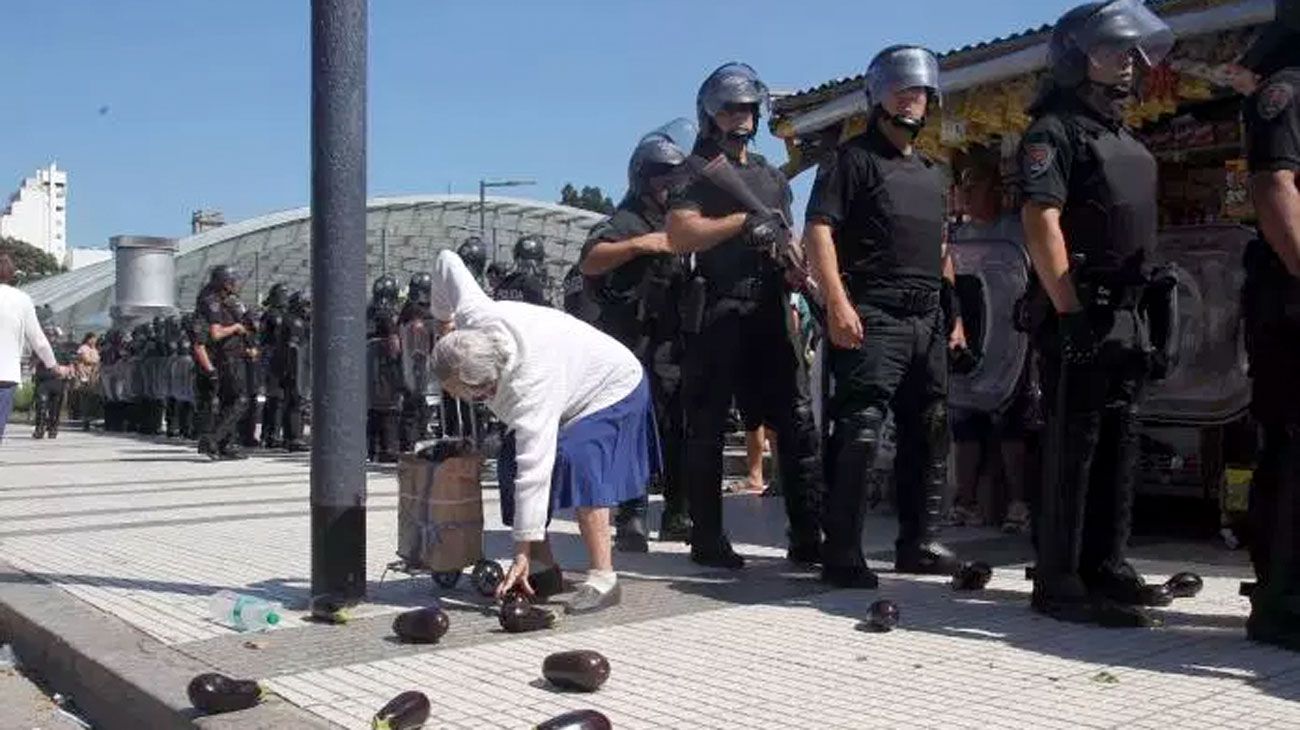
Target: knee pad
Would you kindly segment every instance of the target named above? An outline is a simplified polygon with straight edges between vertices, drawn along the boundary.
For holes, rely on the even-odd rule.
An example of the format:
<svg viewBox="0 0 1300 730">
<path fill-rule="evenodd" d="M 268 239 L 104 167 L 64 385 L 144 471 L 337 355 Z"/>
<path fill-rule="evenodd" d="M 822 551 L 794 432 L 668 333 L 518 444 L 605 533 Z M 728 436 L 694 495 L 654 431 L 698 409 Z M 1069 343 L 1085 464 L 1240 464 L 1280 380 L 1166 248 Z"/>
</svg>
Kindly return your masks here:
<svg viewBox="0 0 1300 730">
<path fill-rule="evenodd" d="M 870 406 L 864 409 L 847 414 L 836 420 L 836 431 L 846 440 L 863 443 L 876 443 L 880 438 L 886 416 L 884 410 L 874 406 Z"/>
<path fill-rule="evenodd" d="M 929 443 L 934 444 L 948 441 L 950 431 L 949 413 L 945 399 L 936 399 L 923 407 L 921 415 L 921 421 Z"/>
</svg>

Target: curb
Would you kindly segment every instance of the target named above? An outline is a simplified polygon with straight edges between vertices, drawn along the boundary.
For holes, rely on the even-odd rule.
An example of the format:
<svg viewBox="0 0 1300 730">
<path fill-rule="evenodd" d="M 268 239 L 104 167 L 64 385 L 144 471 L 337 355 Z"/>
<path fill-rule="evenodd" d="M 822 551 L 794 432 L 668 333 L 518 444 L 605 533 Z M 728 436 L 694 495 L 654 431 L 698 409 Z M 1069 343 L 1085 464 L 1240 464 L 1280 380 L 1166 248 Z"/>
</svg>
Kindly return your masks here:
<svg viewBox="0 0 1300 730">
<path fill-rule="evenodd" d="M 192 676 L 216 669 L 160 642 L 120 620 L 98 610 L 56 587 L 0 561 L 0 642 L 9 642 L 26 667 L 71 699 L 95 726 L 104 730 L 148 728 L 161 730 L 165 728 L 219 730 L 251 728 L 321 730 L 338 727 L 274 697 L 249 710 L 204 718 L 191 707 L 185 689 Z"/>
</svg>

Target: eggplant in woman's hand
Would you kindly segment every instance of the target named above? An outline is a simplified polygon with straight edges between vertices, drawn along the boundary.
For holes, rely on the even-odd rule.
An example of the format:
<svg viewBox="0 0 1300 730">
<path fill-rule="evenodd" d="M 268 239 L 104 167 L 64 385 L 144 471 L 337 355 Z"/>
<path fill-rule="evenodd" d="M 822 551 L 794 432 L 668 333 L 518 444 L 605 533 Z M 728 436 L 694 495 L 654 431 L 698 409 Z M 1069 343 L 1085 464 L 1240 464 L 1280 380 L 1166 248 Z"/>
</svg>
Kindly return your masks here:
<svg viewBox="0 0 1300 730">
<path fill-rule="evenodd" d="M 396 696 L 386 704 L 373 717 L 371 725 L 372 730 L 417 730 L 425 725 L 430 713 L 430 701 L 424 693 L 416 691 L 407 691 Z"/>
<path fill-rule="evenodd" d="M 1189 598 L 1194 597 L 1200 593 L 1203 587 L 1203 579 L 1198 575 L 1191 572 L 1181 572 L 1171 577 L 1164 585 L 1173 598 Z"/>
<path fill-rule="evenodd" d="M 593 692 L 600 688 L 608 678 L 610 673 L 610 665 L 607 659 L 597 652 L 588 650 L 578 650 L 555 653 L 547 656 L 543 665 L 543 677 L 559 688 L 589 692 Z"/>
<path fill-rule="evenodd" d="M 514 600 L 503 603 L 499 611 L 499 621 L 502 628 L 509 633 L 521 633 L 553 628 L 557 616 L 552 611 L 532 605 L 526 601 Z"/>
<path fill-rule="evenodd" d="M 222 713 L 243 710 L 254 706 L 259 703 L 264 692 L 257 682 L 249 680 L 236 680 L 217 673 L 204 673 L 193 678 L 187 688 L 188 698 L 194 707 L 206 713 Z"/>
<path fill-rule="evenodd" d="M 990 581 L 992 576 L 992 569 L 990 565 L 984 562 L 964 562 L 952 578 L 952 585 L 955 590 L 962 591 L 976 591 L 984 589 Z"/>
</svg>

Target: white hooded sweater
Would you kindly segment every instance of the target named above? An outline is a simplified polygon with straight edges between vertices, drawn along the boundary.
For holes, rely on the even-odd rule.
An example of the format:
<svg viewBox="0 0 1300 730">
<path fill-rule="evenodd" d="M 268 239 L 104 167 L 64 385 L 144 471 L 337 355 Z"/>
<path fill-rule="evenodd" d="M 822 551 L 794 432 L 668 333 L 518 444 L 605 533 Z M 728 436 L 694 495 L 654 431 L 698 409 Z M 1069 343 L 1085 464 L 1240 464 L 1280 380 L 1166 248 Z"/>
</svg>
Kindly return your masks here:
<svg viewBox="0 0 1300 730">
<path fill-rule="evenodd" d="M 583 321 L 555 309 L 518 302 L 495 302 L 483 291 L 458 255 L 443 249 L 434 263 L 431 314 L 440 321 L 453 321 L 457 329 L 494 329 L 506 336 L 509 357 L 493 398 L 487 403 L 490 410 L 515 433 L 517 468 L 513 537 L 518 542 L 544 539 L 559 428 L 615 404 L 633 392 L 644 376 L 642 365 L 625 346 Z"/>
</svg>

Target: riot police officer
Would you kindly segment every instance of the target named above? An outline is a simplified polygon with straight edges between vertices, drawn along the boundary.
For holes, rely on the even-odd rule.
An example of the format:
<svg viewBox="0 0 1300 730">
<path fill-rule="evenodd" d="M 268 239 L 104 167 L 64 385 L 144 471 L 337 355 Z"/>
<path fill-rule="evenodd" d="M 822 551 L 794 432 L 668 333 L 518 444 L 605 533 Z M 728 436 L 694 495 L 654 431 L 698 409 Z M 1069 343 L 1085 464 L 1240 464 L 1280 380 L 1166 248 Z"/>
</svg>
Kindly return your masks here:
<svg viewBox="0 0 1300 730">
<path fill-rule="evenodd" d="M 208 321 L 208 312 L 214 305 L 219 310 L 222 290 L 225 286 L 224 279 L 230 275 L 228 268 L 213 267 L 208 283 L 198 291 L 190 329 L 190 353 L 194 366 L 195 420 L 194 435 L 199 453 L 214 457 L 216 453 L 210 438 L 215 422 L 217 393 L 219 380 L 215 362 L 215 343 L 211 338 L 212 324 L 220 325 L 220 319 L 214 323 Z"/>
<path fill-rule="evenodd" d="M 682 461 L 691 518 L 691 557 L 701 565 L 739 569 L 744 559 L 734 552 L 723 530 L 721 500 L 724 434 L 728 409 L 734 396 L 746 413 L 758 414 L 775 429 L 786 510 L 790 524 L 788 558 L 799 563 L 820 562 L 820 501 L 823 488 L 818 440 L 800 354 L 794 344 L 788 308 L 790 289 L 771 251 L 775 244 L 788 240 L 792 194 L 784 175 L 748 148 L 769 99 L 767 88 L 750 66 L 732 62 L 712 72 L 696 94 L 699 136 L 687 164 L 701 171 L 710 160 L 734 173 L 733 179 L 770 210 L 752 211 L 713 177 L 701 174 L 672 193 L 667 221 L 669 244 L 675 254 L 695 254 L 695 274 L 683 293 L 683 330 L 693 338 L 686 348 L 682 385 L 687 437 Z"/>
<path fill-rule="evenodd" d="M 172 375 L 176 400 L 175 414 L 177 425 L 177 437 L 188 440 L 195 438 L 195 396 L 194 392 L 195 378 L 195 366 L 192 358 L 193 342 L 192 335 L 194 317 L 190 312 L 178 317 L 174 332 Z"/>
<path fill-rule="evenodd" d="M 519 301 L 542 306 L 552 306 L 546 296 L 545 273 L 545 250 L 541 240 L 533 236 L 523 236 L 516 242 L 513 253 L 515 268 L 503 277 L 493 292 L 493 298 L 499 301 Z"/>
<path fill-rule="evenodd" d="M 372 298 L 367 311 L 368 333 L 368 410 L 367 427 L 369 460 L 384 463 L 396 463 L 399 444 L 399 418 L 403 398 L 400 339 L 398 325 L 398 285 L 393 276 L 385 274 L 377 279 L 372 286 Z"/>
<path fill-rule="evenodd" d="M 283 447 L 291 452 L 308 450 L 303 431 L 303 421 L 306 396 L 310 387 L 310 336 L 311 298 L 306 292 L 296 291 L 290 296 L 282 326 L 282 333 L 276 345 L 280 348 L 276 359 L 280 362 L 283 376 L 281 383 L 283 395 Z"/>
<path fill-rule="evenodd" d="M 1293 380 L 1300 369 L 1300 257 L 1300 190 L 1297 186 L 1300 169 L 1300 2 L 1278 2 L 1277 19 L 1263 30 L 1240 62 L 1261 78 L 1256 90 L 1244 103 L 1251 191 L 1262 237 L 1248 245 L 1245 260 L 1247 277 L 1244 292 L 1246 336 L 1253 385 L 1252 414 L 1261 426 L 1263 441 L 1252 483 L 1249 511 L 1252 528 L 1251 556 L 1258 582 L 1251 593 L 1252 610 L 1247 625 L 1247 635 L 1253 640 L 1300 651 L 1300 451 L 1300 400 Z"/>
<path fill-rule="evenodd" d="M 260 347 L 265 400 L 262 407 L 262 412 L 260 441 L 263 448 L 273 449 L 280 447 L 280 432 L 283 419 L 284 392 L 282 384 L 285 376 L 283 361 L 276 356 L 280 349 L 280 340 L 284 337 L 283 329 L 288 292 L 284 283 L 274 283 L 263 302 L 264 310 L 259 322 L 257 339 Z"/>
<path fill-rule="evenodd" d="M 481 239 L 477 236 L 471 236 L 461 243 L 456 252 L 477 281 L 482 285 L 484 284 L 485 271 L 487 264 L 487 250 Z"/>
<path fill-rule="evenodd" d="M 684 415 L 680 398 L 682 346 L 678 303 L 685 280 L 686 262 L 671 251 L 664 228 L 669 189 L 680 179 L 680 171 L 693 144 L 694 126 L 682 119 L 682 124 L 667 125 L 641 139 L 629 161 L 627 194 L 611 217 L 593 228 L 582 250 L 579 267 L 566 278 L 566 309 L 582 319 L 589 302 L 598 306 L 594 324 L 635 353 L 649 375 L 665 470 L 658 480 L 666 501 L 660 529 L 660 540 L 686 540 L 689 526 L 680 473 Z M 645 523 L 646 498 L 622 504 L 616 517 L 616 546 L 623 551 L 646 551 Z M 680 139 L 673 139 L 674 126 Z M 591 280 L 584 287 L 584 275 Z"/>
<path fill-rule="evenodd" d="M 939 167 L 913 146 L 940 94 L 937 59 L 928 49 L 912 46 L 893 46 L 876 55 L 866 73 L 866 91 L 872 108 L 868 131 L 842 148 L 819 171 L 807 210 L 807 247 L 827 303 L 829 339 L 828 364 L 834 383 L 834 397 L 828 409 L 833 426 L 828 453 L 829 492 L 825 515 L 826 542 L 823 580 L 840 587 L 875 588 L 878 582 L 861 551 L 868 474 L 875 459 L 887 413 L 892 409 L 895 419 L 897 455 L 895 462 L 899 527 L 894 568 L 901 573 L 951 574 L 957 566 L 956 556 L 938 540 L 950 442 L 947 396 L 949 350 L 964 347 L 964 334 L 954 294 L 954 270 L 946 249 L 946 177 Z"/>
<path fill-rule="evenodd" d="M 33 379 L 36 386 L 34 408 L 34 425 L 33 438 L 38 439 L 48 438 L 53 439 L 57 438 L 61 414 L 67 388 L 67 379 L 62 367 L 49 368 L 34 354 L 32 360 L 34 364 L 34 372 Z M 55 355 L 56 363 L 69 363 L 66 344 L 60 330 L 55 326 L 46 324 L 42 329 Z"/>
<path fill-rule="evenodd" d="M 129 367 L 131 382 L 129 416 L 130 425 L 128 430 L 143 435 L 149 435 L 153 433 L 150 429 L 150 420 L 151 400 L 153 387 L 147 369 L 152 344 L 147 322 L 132 327 L 129 351 Z"/>
<path fill-rule="evenodd" d="M 116 368 L 119 357 L 121 333 L 115 328 L 110 328 L 104 335 L 100 349 L 101 363 L 99 385 L 103 411 L 104 427 L 105 432 L 116 432 L 120 430 L 119 419 L 120 410 L 116 398 L 117 373 Z"/>
<path fill-rule="evenodd" d="M 249 389 L 247 381 L 248 329 L 243 322 L 245 310 L 237 295 L 238 279 L 229 267 L 221 265 L 213 268 L 209 285 L 198 301 L 203 308 L 203 321 L 207 327 L 207 352 L 210 356 L 216 377 L 215 389 L 218 403 L 211 431 L 200 442 L 199 451 L 214 459 L 241 459 L 246 457 L 236 446 L 238 427 L 248 407 Z"/>
<path fill-rule="evenodd" d="M 144 371 L 147 378 L 147 390 L 148 396 L 146 410 L 147 431 L 154 435 L 165 433 L 164 419 L 166 414 L 166 403 L 168 387 L 165 370 L 166 352 L 165 319 L 156 315 L 146 326 L 147 342 Z"/>
<path fill-rule="evenodd" d="M 1065 13 L 1053 30 L 1049 46 L 1050 78 L 1029 111 L 1034 120 L 1022 139 L 1019 155 L 1025 234 L 1036 275 L 1041 314 L 1035 337 L 1044 362 L 1044 391 L 1048 405 L 1044 481 L 1037 516 L 1037 561 L 1032 600 L 1033 609 L 1059 620 L 1115 626 L 1147 625 L 1149 619 L 1140 606 L 1169 604 L 1168 592 L 1146 584 L 1126 558 L 1139 445 L 1137 402 L 1152 373 L 1145 305 L 1155 291 L 1150 256 L 1157 234 L 1157 165 L 1151 154 L 1124 126 L 1123 109 L 1133 90 L 1137 64 L 1156 65 L 1173 46 L 1171 30 L 1137 0 L 1114 0 L 1085 4 Z"/>
<path fill-rule="evenodd" d="M 432 393 L 432 377 L 430 362 L 437 327 L 431 314 L 432 278 L 429 273 L 422 272 L 414 275 L 409 279 L 407 299 L 400 312 L 398 322 L 401 339 L 402 370 L 404 391 L 400 422 L 400 447 L 403 452 L 412 451 L 417 442 L 426 438 L 429 421 L 429 408 L 426 397 Z"/>
</svg>

